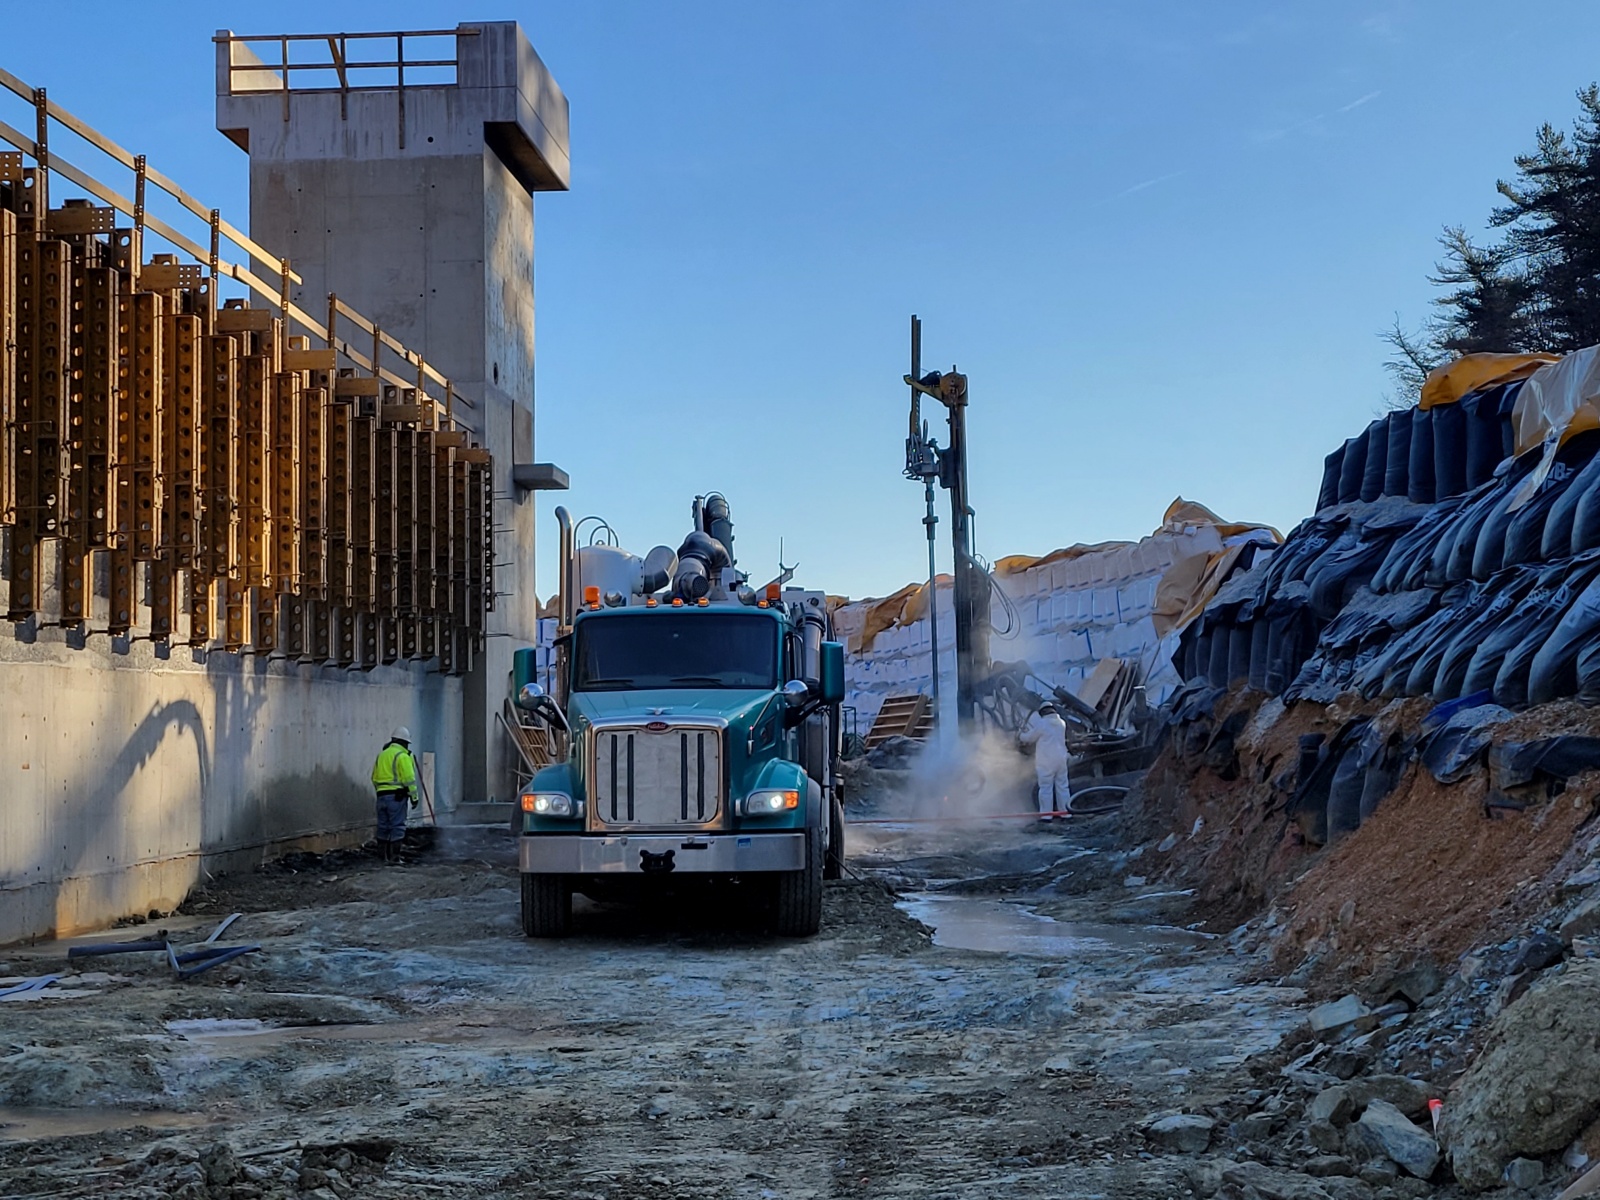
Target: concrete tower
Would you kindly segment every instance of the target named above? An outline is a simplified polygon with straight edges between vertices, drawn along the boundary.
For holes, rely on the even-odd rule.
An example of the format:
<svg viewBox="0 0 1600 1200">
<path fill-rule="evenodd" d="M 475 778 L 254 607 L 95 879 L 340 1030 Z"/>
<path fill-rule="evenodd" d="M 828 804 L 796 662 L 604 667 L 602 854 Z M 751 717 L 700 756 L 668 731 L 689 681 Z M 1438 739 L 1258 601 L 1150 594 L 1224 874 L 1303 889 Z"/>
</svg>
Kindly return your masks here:
<svg viewBox="0 0 1600 1200">
<path fill-rule="evenodd" d="M 321 315 L 330 291 L 427 358 L 473 406 L 459 414 L 495 456 L 497 600 L 484 659 L 467 680 L 462 802 L 511 799 L 509 767 L 495 721 L 506 692 L 512 650 L 535 641 L 534 512 L 526 488 L 565 485 L 559 470 L 532 471 L 534 442 L 534 192 L 569 187 L 568 102 L 516 22 L 465 23 L 453 31 L 251 39 L 248 44 L 221 30 L 217 42 L 217 128 L 249 154 L 252 238 L 287 259 L 303 280 L 292 295 L 305 312 Z"/>
</svg>

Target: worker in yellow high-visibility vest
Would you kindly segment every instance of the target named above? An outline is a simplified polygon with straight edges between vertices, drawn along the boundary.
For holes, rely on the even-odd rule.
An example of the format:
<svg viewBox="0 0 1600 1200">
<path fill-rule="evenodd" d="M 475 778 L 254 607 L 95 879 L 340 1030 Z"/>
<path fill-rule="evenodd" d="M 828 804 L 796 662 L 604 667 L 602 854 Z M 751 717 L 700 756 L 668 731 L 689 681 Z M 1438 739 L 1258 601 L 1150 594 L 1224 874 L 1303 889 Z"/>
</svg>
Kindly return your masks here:
<svg viewBox="0 0 1600 1200">
<path fill-rule="evenodd" d="M 377 839 L 386 862 L 400 862 L 399 850 L 405 834 L 407 809 L 416 802 L 418 779 L 415 761 L 409 748 L 411 737 L 408 727 L 399 726 L 377 757 L 371 776 L 376 793 L 377 825 Z"/>
</svg>

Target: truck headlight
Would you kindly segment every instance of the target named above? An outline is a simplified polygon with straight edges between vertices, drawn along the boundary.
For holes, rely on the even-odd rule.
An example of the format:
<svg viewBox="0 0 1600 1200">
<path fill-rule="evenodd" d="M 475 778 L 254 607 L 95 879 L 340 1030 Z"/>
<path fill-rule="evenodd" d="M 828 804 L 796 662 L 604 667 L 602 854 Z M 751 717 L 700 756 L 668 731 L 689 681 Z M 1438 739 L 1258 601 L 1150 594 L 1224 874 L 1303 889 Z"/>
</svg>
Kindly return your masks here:
<svg viewBox="0 0 1600 1200">
<path fill-rule="evenodd" d="M 774 815 L 799 808 L 800 796 L 797 790 L 772 789 L 753 792 L 744 800 L 742 815 L 747 816 Z"/>
<path fill-rule="evenodd" d="M 575 815 L 576 807 L 572 798 L 564 793 L 532 792 L 522 794 L 520 801 L 521 810 L 525 813 L 551 817 L 570 817 Z"/>
</svg>

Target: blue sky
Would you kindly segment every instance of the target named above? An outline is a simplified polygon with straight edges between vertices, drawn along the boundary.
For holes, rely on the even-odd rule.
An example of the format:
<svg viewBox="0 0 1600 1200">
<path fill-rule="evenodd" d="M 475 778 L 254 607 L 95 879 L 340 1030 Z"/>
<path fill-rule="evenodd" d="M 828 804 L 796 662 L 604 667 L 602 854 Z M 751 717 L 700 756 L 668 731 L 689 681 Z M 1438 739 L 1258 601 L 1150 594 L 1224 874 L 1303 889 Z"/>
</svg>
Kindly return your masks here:
<svg viewBox="0 0 1600 1200">
<path fill-rule="evenodd" d="M 573 190 L 537 199 L 537 455 L 571 471 L 573 511 L 605 515 L 636 550 L 680 538 L 696 491 L 723 490 L 734 505 L 742 567 L 764 580 L 783 546 L 806 584 L 861 597 L 925 575 L 921 487 L 902 479 L 908 315 L 923 316 L 925 367 L 958 365 L 971 376 L 971 485 L 981 553 L 989 557 L 1149 533 L 1174 495 L 1200 500 L 1230 518 L 1291 526 L 1313 506 L 1323 455 L 1379 412 L 1389 388 L 1379 334 L 1398 312 L 1409 326 L 1426 316 L 1441 224 L 1481 229 L 1514 154 L 1529 147 L 1539 122 L 1571 123 L 1574 90 L 1599 76 L 1600 5 L 1575 3 L 1397 3 L 1076 3 L 865 0 L 797 4 L 604 2 L 477 7 L 438 3 L 310 4 L 289 0 L 270 8 L 227 3 L 148 6 L 135 22 L 125 4 L 73 3 L 8 11 L 0 51 L 4 65 L 244 223 L 247 161 L 214 130 L 211 33 L 448 27 L 463 19 L 519 19 L 572 102 Z M 541 498 L 541 587 L 552 578 L 551 499 Z"/>
</svg>

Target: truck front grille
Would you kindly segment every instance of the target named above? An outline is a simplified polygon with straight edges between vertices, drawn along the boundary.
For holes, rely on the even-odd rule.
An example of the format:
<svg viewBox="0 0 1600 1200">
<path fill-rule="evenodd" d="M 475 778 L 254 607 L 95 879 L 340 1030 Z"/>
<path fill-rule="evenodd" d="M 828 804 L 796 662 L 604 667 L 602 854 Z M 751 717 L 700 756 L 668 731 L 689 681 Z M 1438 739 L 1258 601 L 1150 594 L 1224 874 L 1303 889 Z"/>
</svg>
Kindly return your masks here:
<svg viewBox="0 0 1600 1200">
<path fill-rule="evenodd" d="M 722 800 L 722 731 L 716 728 L 674 726 L 662 732 L 636 727 L 606 729 L 595 732 L 590 791 L 595 821 L 606 826 L 704 826 L 719 818 Z"/>
</svg>

